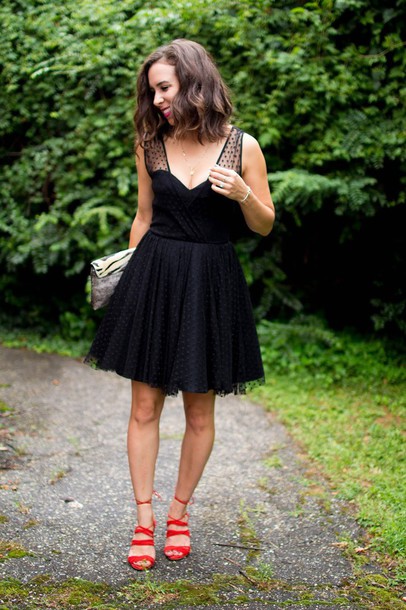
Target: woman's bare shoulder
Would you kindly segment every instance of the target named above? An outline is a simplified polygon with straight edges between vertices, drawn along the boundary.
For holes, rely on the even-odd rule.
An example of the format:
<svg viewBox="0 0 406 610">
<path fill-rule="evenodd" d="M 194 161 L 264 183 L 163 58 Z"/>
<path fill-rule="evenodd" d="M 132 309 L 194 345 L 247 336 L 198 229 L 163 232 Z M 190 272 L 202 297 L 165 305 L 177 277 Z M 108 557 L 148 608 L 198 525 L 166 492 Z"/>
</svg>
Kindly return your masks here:
<svg viewBox="0 0 406 610">
<path fill-rule="evenodd" d="M 244 147 L 248 152 L 261 151 L 260 145 L 259 144 L 255 137 L 254 137 L 246 132 L 243 132 L 243 145 Z"/>
<path fill-rule="evenodd" d="M 242 153 L 243 165 L 246 169 L 247 165 L 254 166 L 259 164 L 262 165 L 264 158 L 263 153 L 259 144 L 255 137 L 245 132 L 244 131 L 242 142 Z"/>
</svg>

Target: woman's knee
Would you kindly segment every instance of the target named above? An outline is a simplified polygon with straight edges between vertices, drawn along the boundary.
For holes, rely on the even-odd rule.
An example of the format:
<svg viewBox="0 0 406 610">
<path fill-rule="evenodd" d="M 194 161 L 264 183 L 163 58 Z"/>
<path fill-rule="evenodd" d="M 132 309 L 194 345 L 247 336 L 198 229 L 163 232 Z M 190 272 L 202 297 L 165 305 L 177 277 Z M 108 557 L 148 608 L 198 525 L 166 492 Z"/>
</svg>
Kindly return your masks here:
<svg viewBox="0 0 406 610">
<path fill-rule="evenodd" d="M 160 392 L 151 388 L 133 387 L 131 418 L 139 425 L 147 425 L 158 420 L 159 420 L 163 406 L 164 398 Z"/>
<path fill-rule="evenodd" d="M 199 398 L 194 399 L 190 398 L 185 400 L 184 404 L 185 408 L 185 413 L 187 425 L 197 434 L 206 432 L 208 430 L 213 430 L 214 426 L 214 400 L 209 399 L 203 400 Z"/>
</svg>

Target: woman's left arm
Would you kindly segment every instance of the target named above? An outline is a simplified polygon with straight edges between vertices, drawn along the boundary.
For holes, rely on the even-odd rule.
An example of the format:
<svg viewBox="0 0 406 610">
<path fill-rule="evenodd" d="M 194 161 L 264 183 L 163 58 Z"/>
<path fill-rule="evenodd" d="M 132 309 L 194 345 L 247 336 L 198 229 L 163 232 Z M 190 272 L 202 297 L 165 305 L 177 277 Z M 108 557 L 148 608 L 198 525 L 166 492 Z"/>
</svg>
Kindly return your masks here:
<svg viewBox="0 0 406 610">
<path fill-rule="evenodd" d="M 250 135 L 244 133 L 243 138 L 242 169 L 242 177 L 234 171 L 220 166 L 211 167 L 209 178 L 214 191 L 239 203 L 248 227 L 253 231 L 265 236 L 271 232 L 275 218 L 275 211 L 268 184 L 266 163 L 258 142 Z"/>
</svg>

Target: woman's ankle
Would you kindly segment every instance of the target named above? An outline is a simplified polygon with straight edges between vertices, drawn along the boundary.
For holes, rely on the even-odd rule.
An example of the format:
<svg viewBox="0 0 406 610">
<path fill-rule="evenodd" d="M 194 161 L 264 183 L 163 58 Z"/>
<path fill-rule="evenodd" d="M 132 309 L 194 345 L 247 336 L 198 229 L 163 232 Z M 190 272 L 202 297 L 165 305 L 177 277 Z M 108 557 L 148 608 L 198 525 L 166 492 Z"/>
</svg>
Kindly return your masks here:
<svg viewBox="0 0 406 610">
<path fill-rule="evenodd" d="M 137 519 L 138 525 L 145 527 L 150 527 L 153 522 L 153 510 L 151 504 L 143 504 L 141 505 L 137 505 Z"/>
<path fill-rule="evenodd" d="M 177 519 L 182 519 L 186 515 L 189 502 L 181 499 L 176 496 L 172 500 L 169 509 L 169 514 L 172 518 Z"/>
</svg>

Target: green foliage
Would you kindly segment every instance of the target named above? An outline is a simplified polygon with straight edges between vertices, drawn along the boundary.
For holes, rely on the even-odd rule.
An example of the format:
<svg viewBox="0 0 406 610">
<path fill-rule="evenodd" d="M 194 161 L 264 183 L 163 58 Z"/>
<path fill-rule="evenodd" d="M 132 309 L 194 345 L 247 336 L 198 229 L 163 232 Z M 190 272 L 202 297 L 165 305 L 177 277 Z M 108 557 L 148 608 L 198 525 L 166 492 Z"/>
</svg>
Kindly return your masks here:
<svg viewBox="0 0 406 610">
<path fill-rule="evenodd" d="M 272 578 L 272 567 L 266 564 L 259 563 L 258 567 L 248 566 L 241 575 L 217 574 L 209 581 L 203 583 L 192 580 L 162 581 L 148 574 L 132 583 L 115 587 L 101 583 L 93 583 L 80 579 L 70 579 L 63 581 L 53 581 L 48 575 L 39 575 L 26 583 L 13 579 L 4 579 L 0 584 L 1 601 L 11 604 L 0 609 L 23 608 L 27 610 L 33 610 L 39 607 L 44 610 L 57 608 L 61 610 L 76 608 L 84 609 L 121 610 L 128 607 L 159 608 L 166 610 L 183 607 L 191 608 L 216 605 L 220 608 L 232 604 L 238 607 L 249 604 L 254 599 L 265 607 L 281 603 L 277 601 L 282 594 L 285 605 L 289 604 L 313 607 L 319 603 L 325 605 L 326 593 L 331 599 L 330 605 L 348 607 L 348 599 L 352 600 L 358 607 L 385 610 L 395 610 L 403 608 L 399 590 L 389 588 L 385 576 L 374 573 L 334 586 L 327 584 L 312 586 L 305 583 L 294 583 Z"/>
<path fill-rule="evenodd" d="M 264 365 L 272 373 L 286 376 L 291 380 L 306 384 L 310 383 L 312 387 L 316 384 L 319 388 L 331 387 L 335 384 L 356 383 L 369 388 L 376 383 L 402 384 L 406 382 L 405 352 L 398 345 L 376 340 L 357 339 L 350 335 L 342 333 L 338 334 L 326 328 L 323 322 L 317 318 L 298 315 L 288 324 L 274 323 L 264 320 L 259 324 L 258 329 Z"/>
<path fill-rule="evenodd" d="M 33 328 L 29 329 L 13 328 L 12 329 L 5 325 L 0 325 L 0 337 L 1 343 L 4 347 L 13 348 L 27 348 L 39 353 L 57 353 L 64 356 L 68 356 L 76 358 L 83 358 L 89 347 L 89 339 L 86 335 L 73 341 L 70 337 L 64 336 L 60 334 L 59 329 L 55 329 L 47 334 L 44 334 L 43 329 L 37 329 Z"/>
<path fill-rule="evenodd" d="M 125 245 L 136 206 L 136 175 L 134 170 L 132 132 L 133 94 L 137 70 L 146 53 L 177 36 L 196 39 L 212 51 L 233 93 L 236 106 L 236 123 L 258 138 L 266 155 L 280 219 L 273 238 L 251 249 L 252 257 L 244 259 L 246 270 L 253 279 L 253 295 L 260 319 L 266 315 L 287 315 L 303 306 L 306 311 L 322 310 L 332 322 L 362 326 L 371 315 L 377 329 L 405 329 L 402 320 L 406 299 L 397 279 L 403 266 L 401 209 L 404 203 L 405 120 L 403 111 L 406 91 L 403 80 L 406 66 L 401 26 L 405 16 L 402 0 L 394 0 L 389 7 L 365 0 L 276 3 L 272 0 L 250 1 L 215 0 L 208 5 L 204 0 L 160 0 L 156 2 L 68 0 L 63 3 L 49 3 L 42 0 L 3 0 L 0 8 L 2 72 L 0 76 L 0 149 L 1 155 L 0 262 L 5 272 L 0 282 L 5 309 L 14 315 L 23 308 L 29 324 L 37 324 L 42 317 L 57 319 L 66 309 L 77 315 L 83 305 L 88 260 Z M 345 299 L 359 300 L 359 307 L 342 308 L 330 286 L 339 284 Z M 52 295 L 49 303 L 44 303 L 42 285 L 38 291 L 37 278 L 48 273 L 53 278 L 46 288 Z M 318 261 L 334 257 L 342 264 L 330 265 L 328 280 Z M 70 300 L 64 294 L 66 278 L 70 278 Z"/>
<path fill-rule="evenodd" d="M 34 554 L 28 550 L 18 543 L 11 541 L 0 539 L 0 562 L 3 562 L 9 559 L 14 559 L 18 558 L 34 556 Z"/>
<path fill-rule="evenodd" d="M 264 322 L 259 325 L 267 384 L 255 391 L 256 395 L 287 424 L 291 431 L 313 459 L 320 463 L 332 484 L 341 496 L 355 504 L 358 518 L 373 536 L 370 547 L 393 556 L 397 562 L 397 580 L 406 579 L 406 518 L 404 433 L 406 401 L 406 379 L 405 354 L 389 342 L 362 339 L 327 329 L 315 318 L 298 317 L 287 325 Z"/>
</svg>

